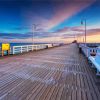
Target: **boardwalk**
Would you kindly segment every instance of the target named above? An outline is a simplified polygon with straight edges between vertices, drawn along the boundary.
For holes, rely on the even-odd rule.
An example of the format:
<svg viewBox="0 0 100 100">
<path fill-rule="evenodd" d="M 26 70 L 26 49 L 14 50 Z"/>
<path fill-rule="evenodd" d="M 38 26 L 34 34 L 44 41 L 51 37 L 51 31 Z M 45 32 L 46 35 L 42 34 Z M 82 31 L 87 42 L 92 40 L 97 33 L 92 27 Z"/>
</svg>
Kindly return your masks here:
<svg viewBox="0 0 100 100">
<path fill-rule="evenodd" d="M 85 58 L 80 54 L 78 52 L 77 46 L 74 44 L 70 44 L 72 45 L 68 45 L 51 49 L 34 52 L 28 53 L 27 54 L 10 57 L 4 59 L 0 59 L 0 100 L 100 100 L 100 78 L 95 76 L 95 70 L 90 68 Z"/>
</svg>

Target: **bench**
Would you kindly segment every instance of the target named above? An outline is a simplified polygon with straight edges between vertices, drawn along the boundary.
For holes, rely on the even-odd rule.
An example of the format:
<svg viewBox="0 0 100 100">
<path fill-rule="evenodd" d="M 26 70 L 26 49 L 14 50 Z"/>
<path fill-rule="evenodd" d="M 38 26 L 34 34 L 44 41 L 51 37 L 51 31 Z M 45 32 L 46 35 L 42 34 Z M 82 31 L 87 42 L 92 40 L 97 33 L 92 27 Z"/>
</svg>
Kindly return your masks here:
<svg viewBox="0 0 100 100">
<path fill-rule="evenodd" d="M 97 53 L 95 57 L 91 56 L 90 55 L 89 60 L 92 64 L 92 67 L 94 67 L 98 70 L 97 71 L 96 75 L 99 75 L 100 77 L 100 54 L 97 49 Z"/>
</svg>

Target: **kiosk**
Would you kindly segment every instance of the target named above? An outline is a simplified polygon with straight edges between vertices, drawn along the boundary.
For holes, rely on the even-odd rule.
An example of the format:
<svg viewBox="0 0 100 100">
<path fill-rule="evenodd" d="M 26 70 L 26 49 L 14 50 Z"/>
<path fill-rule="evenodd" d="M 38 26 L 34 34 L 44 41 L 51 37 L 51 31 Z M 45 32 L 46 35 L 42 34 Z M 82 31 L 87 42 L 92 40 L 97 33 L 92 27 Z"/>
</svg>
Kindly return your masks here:
<svg viewBox="0 0 100 100">
<path fill-rule="evenodd" d="M 4 56 L 4 52 L 7 51 L 7 55 L 11 54 L 10 53 L 10 44 L 8 43 L 2 43 L 2 49 L 1 47 L 2 51 L 2 56 Z"/>
</svg>

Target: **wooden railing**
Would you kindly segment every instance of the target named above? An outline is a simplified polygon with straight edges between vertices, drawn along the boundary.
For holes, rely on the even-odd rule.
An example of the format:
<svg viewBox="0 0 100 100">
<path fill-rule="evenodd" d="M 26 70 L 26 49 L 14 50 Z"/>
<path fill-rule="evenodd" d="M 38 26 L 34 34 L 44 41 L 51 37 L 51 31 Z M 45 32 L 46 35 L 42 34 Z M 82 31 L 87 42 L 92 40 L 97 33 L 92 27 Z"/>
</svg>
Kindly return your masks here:
<svg viewBox="0 0 100 100">
<path fill-rule="evenodd" d="M 97 48 L 95 47 L 89 47 L 83 44 L 80 44 L 79 46 L 82 50 L 82 51 L 86 57 L 88 57 L 92 55 L 96 55 L 97 51 Z"/>
<path fill-rule="evenodd" d="M 30 45 L 25 45 L 15 46 L 11 46 L 10 49 L 10 54 L 14 54 L 12 55 L 17 54 L 18 54 L 26 52 L 39 50 L 43 49 L 50 48 L 58 46 L 60 46 L 60 44 L 58 43 L 54 44 L 50 43 L 52 44 L 44 44 Z M 1 46 L 0 48 L 0 57 L 1 55 Z M 4 55 L 6 55 L 6 51 L 5 50 Z"/>
<path fill-rule="evenodd" d="M 37 50 L 39 50 L 47 48 L 47 45 L 46 45 L 40 44 L 42 45 L 29 45 L 17 46 L 12 46 L 11 50 L 11 54 L 17 54 L 21 53 L 26 52 Z"/>
</svg>

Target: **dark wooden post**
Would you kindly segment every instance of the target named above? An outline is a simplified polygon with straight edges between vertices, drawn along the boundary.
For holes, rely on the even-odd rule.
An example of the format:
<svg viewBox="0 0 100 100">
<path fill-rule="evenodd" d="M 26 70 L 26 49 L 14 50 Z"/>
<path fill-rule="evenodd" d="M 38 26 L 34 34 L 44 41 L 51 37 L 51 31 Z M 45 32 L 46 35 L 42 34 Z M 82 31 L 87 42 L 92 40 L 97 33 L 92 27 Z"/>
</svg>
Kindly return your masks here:
<svg viewBox="0 0 100 100">
<path fill-rule="evenodd" d="M 2 49 L 2 56 L 4 56 L 4 51 Z"/>
</svg>

